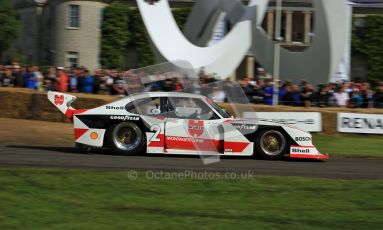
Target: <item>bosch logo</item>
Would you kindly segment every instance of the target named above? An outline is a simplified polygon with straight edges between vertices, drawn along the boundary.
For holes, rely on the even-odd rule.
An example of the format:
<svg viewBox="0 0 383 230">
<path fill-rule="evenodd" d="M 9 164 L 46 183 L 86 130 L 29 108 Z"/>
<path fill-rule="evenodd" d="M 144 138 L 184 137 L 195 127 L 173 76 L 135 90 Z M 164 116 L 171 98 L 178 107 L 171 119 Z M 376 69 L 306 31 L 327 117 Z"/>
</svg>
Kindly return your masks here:
<svg viewBox="0 0 383 230">
<path fill-rule="evenodd" d="M 311 138 L 309 137 L 295 137 L 295 141 L 311 141 Z"/>
</svg>

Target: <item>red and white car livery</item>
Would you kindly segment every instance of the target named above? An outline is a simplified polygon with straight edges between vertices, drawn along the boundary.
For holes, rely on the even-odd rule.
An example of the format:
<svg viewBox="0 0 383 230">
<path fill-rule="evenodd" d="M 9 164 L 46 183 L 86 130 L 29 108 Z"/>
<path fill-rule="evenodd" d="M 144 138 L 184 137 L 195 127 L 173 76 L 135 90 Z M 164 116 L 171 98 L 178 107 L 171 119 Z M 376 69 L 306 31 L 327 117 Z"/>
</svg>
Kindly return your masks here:
<svg viewBox="0 0 383 230">
<path fill-rule="evenodd" d="M 312 145 L 312 137 L 309 133 L 291 126 L 261 121 L 254 119 L 244 119 L 234 118 L 205 96 L 186 93 L 172 92 L 152 92 L 136 94 L 96 108 L 76 110 L 69 105 L 77 98 L 71 95 L 57 92 L 48 92 L 48 99 L 66 116 L 73 121 L 75 142 L 78 146 L 111 148 L 117 154 L 132 155 L 144 153 L 157 154 L 209 155 L 214 154 L 237 156 L 256 156 L 260 158 L 276 160 L 286 156 L 293 158 L 329 159 L 326 154 L 322 154 Z"/>
</svg>

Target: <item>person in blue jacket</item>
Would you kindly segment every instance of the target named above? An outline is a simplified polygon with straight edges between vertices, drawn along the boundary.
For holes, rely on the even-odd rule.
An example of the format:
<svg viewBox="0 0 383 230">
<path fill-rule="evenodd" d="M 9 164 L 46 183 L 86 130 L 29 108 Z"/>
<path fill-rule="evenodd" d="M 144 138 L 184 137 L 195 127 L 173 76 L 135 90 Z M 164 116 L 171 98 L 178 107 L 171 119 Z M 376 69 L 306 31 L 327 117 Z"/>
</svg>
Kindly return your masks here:
<svg viewBox="0 0 383 230">
<path fill-rule="evenodd" d="M 36 89 L 36 77 L 33 71 L 33 69 L 32 67 L 28 67 L 27 66 L 26 71 L 23 76 L 24 80 L 24 84 L 25 88 Z"/>
<path fill-rule="evenodd" d="M 93 93 L 93 89 L 95 81 L 95 79 L 94 77 L 90 75 L 89 70 L 85 69 L 87 70 L 84 70 L 84 77 L 82 79 L 82 89 L 81 91 L 85 93 Z"/>
<path fill-rule="evenodd" d="M 273 82 L 270 80 L 269 79 L 266 83 L 266 85 L 264 89 L 265 94 L 264 95 L 264 104 L 269 105 L 273 105 Z"/>
</svg>

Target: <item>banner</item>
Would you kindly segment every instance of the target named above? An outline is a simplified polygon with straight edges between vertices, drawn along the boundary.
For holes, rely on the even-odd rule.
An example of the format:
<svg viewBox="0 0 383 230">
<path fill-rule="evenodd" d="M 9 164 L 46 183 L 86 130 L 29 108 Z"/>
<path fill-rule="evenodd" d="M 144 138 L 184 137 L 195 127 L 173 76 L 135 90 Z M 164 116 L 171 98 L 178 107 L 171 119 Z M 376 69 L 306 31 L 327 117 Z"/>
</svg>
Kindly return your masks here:
<svg viewBox="0 0 383 230">
<path fill-rule="evenodd" d="M 349 113 L 338 113 L 337 128 L 338 132 L 353 133 L 378 134 L 383 134 L 383 114 L 371 114 Z"/>
<path fill-rule="evenodd" d="M 344 53 L 342 59 L 334 76 L 332 77 L 331 82 L 335 82 L 346 81 L 350 80 L 351 52 L 351 48 L 352 28 L 352 22 L 353 8 L 350 4 L 346 7 L 348 7 L 347 12 L 347 40 L 345 44 L 345 48 Z"/>
<path fill-rule="evenodd" d="M 244 118 L 252 118 L 252 119 L 256 118 L 262 120 L 260 121 L 265 121 L 277 123 L 287 125 L 295 126 L 299 128 L 308 132 L 322 132 L 322 118 L 321 113 L 317 112 L 246 112 L 243 114 Z"/>
</svg>

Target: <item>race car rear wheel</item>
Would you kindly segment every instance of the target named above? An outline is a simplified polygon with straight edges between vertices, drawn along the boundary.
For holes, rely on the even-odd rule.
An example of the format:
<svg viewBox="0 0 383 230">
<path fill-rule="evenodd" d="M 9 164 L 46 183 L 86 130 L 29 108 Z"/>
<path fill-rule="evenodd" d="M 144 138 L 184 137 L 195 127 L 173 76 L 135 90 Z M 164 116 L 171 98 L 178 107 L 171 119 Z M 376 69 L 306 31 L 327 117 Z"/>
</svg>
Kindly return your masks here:
<svg viewBox="0 0 383 230">
<path fill-rule="evenodd" d="M 144 148 L 145 142 L 144 134 L 138 125 L 134 123 L 130 122 L 124 122 L 113 125 L 110 129 L 107 136 L 109 145 L 115 153 L 123 155 L 136 155 L 142 152 Z"/>
<path fill-rule="evenodd" d="M 277 160 L 282 158 L 286 152 L 288 148 L 288 144 L 285 136 L 280 131 L 276 130 L 264 130 L 258 134 L 256 142 L 256 153 L 260 158 L 270 160 Z"/>
</svg>

